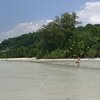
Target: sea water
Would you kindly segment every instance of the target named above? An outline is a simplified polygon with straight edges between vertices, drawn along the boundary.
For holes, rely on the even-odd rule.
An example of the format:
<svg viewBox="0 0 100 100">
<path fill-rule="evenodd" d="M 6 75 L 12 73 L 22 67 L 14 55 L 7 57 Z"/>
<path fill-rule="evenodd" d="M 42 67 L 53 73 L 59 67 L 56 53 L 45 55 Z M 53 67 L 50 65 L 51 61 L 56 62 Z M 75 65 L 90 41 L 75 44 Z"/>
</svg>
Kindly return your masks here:
<svg viewBox="0 0 100 100">
<path fill-rule="evenodd" d="M 85 60 L 81 61 L 80 65 L 81 66 L 77 68 L 75 61 L 74 61 L 68 60 L 70 61 L 62 61 L 56 62 L 58 61 L 48 62 L 26 62 L 4 61 L 0 61 L 0 100 L 100 100 L 100 60 Z"/>
</svg>

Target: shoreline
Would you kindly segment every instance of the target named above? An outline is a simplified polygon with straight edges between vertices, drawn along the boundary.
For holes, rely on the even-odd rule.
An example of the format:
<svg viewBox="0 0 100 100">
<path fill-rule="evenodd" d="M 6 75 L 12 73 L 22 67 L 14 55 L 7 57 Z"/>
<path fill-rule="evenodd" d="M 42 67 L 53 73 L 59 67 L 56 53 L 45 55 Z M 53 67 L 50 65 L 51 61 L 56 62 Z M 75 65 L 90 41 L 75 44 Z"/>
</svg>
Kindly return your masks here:
<svg viewBox="0 0 100 100">
<path fill-rule="evenodd" d="M 26 61 L 30 62 L 28 61 L 35 62 L 40 62 L 53 61 L 67 61 L 76 60 L 78 59 L 69 58 L 59 59 L 61 58 L 57 59 L 36 59 L 35 57 L 33 58 L 0 58 L 0 61 L 24 61 L 28 62 Z M 100 58 L 81 58 L 81 60 L 100 60 Z"/>
</svg>

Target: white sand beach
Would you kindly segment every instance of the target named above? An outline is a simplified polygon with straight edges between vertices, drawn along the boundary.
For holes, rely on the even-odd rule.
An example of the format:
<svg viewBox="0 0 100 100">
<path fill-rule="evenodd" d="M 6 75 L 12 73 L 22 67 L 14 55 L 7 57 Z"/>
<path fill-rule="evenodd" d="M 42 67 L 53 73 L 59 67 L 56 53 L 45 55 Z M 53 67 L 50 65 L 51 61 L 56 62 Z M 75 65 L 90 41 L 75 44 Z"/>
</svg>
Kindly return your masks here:
<svg viewBox="0 0 100 100">
<path fill-rule="evenodd" d="M 78 68 L 76 62 L 75 64 L 76 59 L 46 59 L 26 58 L 7 58 L 5 59 L 1 59 L 0 64 L 0 100 L 99 100 L 100 98 L 100 58 L 91 59 L 89 58 L 85 59 L 81 58 L 80 68 L 79 66 Z"/>
<path fill-rule="evenodd" d="M 52 61 L 66 61 L 71 60 L 69 61 L 76 60 L 78 59 L 71 58 L 67 58 L 61 59 L 63 58 L 59 59 L 61 58 L 57 59 L 37 59 L 34 57 L 32 58 L 1 58 L 0 60 L 9 61 L 28 61 L 39 62 Z M 81 58 L 81 60 L 84 60 L 82 61 L 87 60 L 100 60 L 100 58 Z"/>
</svg>

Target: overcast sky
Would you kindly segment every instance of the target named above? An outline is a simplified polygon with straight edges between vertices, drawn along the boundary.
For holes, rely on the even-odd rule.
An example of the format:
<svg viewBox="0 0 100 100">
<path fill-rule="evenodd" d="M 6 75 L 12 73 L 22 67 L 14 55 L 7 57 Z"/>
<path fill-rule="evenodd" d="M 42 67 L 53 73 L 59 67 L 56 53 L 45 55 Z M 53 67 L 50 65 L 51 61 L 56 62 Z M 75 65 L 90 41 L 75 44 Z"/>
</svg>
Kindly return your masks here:
<svg viewBox="0 0 100 100">
<path fill-rule="evenodd" d="M 19 36 L 19 35 L 35 31 L 41 27 L 42 25 L 46 24 L 54 19 L 56 15 L 60 16 L 62 13 L 67 12 L 76 12 L 79 17 L 79 21 L 81 21 L 84 25 L 88 23 L 95 24 L 100 24 L 100 0 L 0 0 L 0 42 L 7 38 L 12 37 Z"/>
</svg>

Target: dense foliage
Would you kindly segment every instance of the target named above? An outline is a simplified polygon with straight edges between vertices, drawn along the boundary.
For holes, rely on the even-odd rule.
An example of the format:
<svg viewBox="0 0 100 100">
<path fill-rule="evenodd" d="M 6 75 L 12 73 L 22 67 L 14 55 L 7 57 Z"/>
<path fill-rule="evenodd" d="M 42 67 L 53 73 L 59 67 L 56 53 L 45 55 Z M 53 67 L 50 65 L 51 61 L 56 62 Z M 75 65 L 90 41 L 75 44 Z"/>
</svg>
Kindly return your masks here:
<svg viewBox="0 0 100 100">
<path fill-rule="evenodd" d="M 60 16 L 56 16 L 54 20 L 47 25 L 44 26 L 36 32 L 31 33 L 22 35 L 18 37 L 10 38 L 6 40 L 3 41 L 0 45 L 0 57 L 2 58 L 21 57 L 29 57 L 46 58 L 74 58 L 78 56 L 83 57 L 100 57 L 100 25 L 98 24 L 93 25 L 91 24 L 87 24 L 86 26 L 82 26 L 76 25 L 80 23 L 78 21 L 77 23 L 77 18 L 78 18 L 75 13 L 69 14 L 70 13 L 65 13 Z"/>
</svg>

